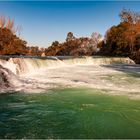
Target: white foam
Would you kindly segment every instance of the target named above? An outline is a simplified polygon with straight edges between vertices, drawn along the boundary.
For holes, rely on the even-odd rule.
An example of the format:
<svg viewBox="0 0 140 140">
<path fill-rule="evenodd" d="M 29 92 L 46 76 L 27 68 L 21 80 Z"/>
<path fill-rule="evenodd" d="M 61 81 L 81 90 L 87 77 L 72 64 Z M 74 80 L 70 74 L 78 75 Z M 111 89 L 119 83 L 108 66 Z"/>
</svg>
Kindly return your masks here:
<svg viewBox="0 0 140 140">
<path fill-rule="evenodd" d="M 140 88 L 139 83 L 140 85 L 140 79 L 133 77 L 130 78 L 125 75 L 125 72 L 134 73 L 139 73 L 140 66 L 134 65 L 132 60 L 128 58 L 99 58 L 86 57 L 82 58 L 77 58 L 60 60 L 58 59 L 48 59 L 46 60 L 30 58 L 12 58 L 8 61 L 4 60 L 0 60 L 0 63 L 4 66 L 8 68 L 15 73 L 19 74 L 21 76 L 19 77 L 14 77 L 7 73 L 7 77 L 9 78 L 11 83 L 15 86 L 14 90 L 17 91 L 21 91 L 27 93 L 34 93 L 45 92 L 49 89 L 57 87 L 88 87 L 98 89 L 103 89 L 115 91 L 114 93 L 116 93 L 116 91 L 123 93 L 137 93 L 136 96 L 140 95 Z M 122 64 L 113 65 L 109 65 L 114 63 L 124 63 Z M 134 83 L 130 83 L 129 81 L 134 81 Z M 16 79 L 16 78 L 21 78 L 17 80 Z M 120 76 L 120 78 L 118 77 L 116 76 Z M 136 95 L 134 94 L 132 95 L 134 96 Z M 7 72 L 9 71 L 4 71 Z"/>
<path fill-rule="evenodd" d="M 56 57 L 55 57 L 51 59 L 46 59 L 28 58 L 10 58 L 8 61 L 4 60 L 0 60 L 0 64 L 4 67 L 10 69 L 13 73 L 18 74 L 30 74 L 37 73 L 41 70 L 49 68 L 55 68 L 68 66 L 79 65 L 101 65 L 106 64 L 119 63 L 130 64 L 134 64 L 134 63 L 131 59 L 127 58 L 110 58 L 106 57 L 100 58 L 87 57 L 75 58 L 61 60 Z"/>
</svg>

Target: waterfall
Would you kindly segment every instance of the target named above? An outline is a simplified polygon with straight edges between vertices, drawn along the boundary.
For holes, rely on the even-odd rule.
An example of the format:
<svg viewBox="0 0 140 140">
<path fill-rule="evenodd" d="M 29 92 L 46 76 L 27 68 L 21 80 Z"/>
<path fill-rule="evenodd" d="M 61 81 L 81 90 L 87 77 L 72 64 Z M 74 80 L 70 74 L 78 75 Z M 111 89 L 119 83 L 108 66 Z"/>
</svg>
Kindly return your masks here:
<svg viewBox="0 0 140 140">
<path fill-rule="evenodd" d="M 9 69 L 10 70 L 14 73 L 16 74 L 17 73 L 16 68 L 17 70 L 17 65 L 14 63 L 13 62 L 11 57 L 9 60 L 6 60 L 0 59 L 0 65 L 1 65 L 5 68 Z"/>
<path fill-rule="evenodd" d="M 22 81 L 19 79 L 18 75 L 16 75 L 8 69 L 3 67 L 3 66 L 0 65 L 0 93 L 2 93 L 5 89 L 9 89 L 10 90 L 8 91 L 13 90 L 14 87 L 17 87 L 22 85 Z M 8 62 L 7 63 L 5 66 L 7 66 Z"/>
<path fill-rule="evenodd" d="M 10 69 L 13 73 L 18 74 L 35 73 L 39 71 L 37 70 L 40 70 L 48 68 L 53 68 L 65 66 L 76 65 L 101 65 L 117 63 L 134 64 L 135 64 L 132 60 L 128 58 L 118 57 L 88 57 L 84 56 L 86 57 L 81 57 L 73 58 L 75 57 L 68 58 L 70 57 L 63 59 L 62 57 L 61 59 L 58 57 L 51 57 L 43 59 L 41 58 L 19 58 L 21 57 L 15 58 L 11 58 L 7 60 L 1 59 L 0 60 L 0 65 L 1 65 L 6 68 Z"/>
</svg>

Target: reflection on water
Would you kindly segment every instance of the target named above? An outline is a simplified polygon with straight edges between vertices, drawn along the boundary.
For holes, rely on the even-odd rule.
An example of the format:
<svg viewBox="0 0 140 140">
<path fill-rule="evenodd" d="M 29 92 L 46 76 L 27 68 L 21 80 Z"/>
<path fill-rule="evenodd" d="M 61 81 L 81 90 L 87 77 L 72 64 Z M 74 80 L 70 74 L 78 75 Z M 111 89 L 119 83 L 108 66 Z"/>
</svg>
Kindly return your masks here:
<svg viewBox="0 0 140 140">
<path fill-rule="evenodd" d="M 140 132 L 139 134 L 140 126 L 140 101 L 131 100 L 126 97 L 120 96 L 110 96 L 102 94 L 103 91 L 96 90 L 90 89 L 64 89 L 58 90 L 51 91 L 46 94 L 22 94 L 0 95 L 0 138 L 140 138 Z"/>
</svg>

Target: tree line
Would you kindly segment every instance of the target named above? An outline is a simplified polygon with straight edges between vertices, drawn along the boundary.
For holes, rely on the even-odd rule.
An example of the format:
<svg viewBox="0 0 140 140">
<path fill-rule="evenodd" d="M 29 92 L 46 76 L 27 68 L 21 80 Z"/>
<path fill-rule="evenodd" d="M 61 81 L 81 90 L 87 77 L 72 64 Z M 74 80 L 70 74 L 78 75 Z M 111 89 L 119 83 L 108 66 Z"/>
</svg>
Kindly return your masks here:
<svg viewBox="0 0 140 140">
<path fill-rule="evenodd" d="M 45 54 L 48 55 L 58 56 L 61 55 L 66 56 L 64 55 L 76 56 L 89 55 L 93 55 L 97 53 L 98 52 L 98 48 L 97 47 L 99 42 L 101 41 L 102 37 L 100 34 L 95 32 L 93 33 L 92 34 L 90 38 L 88 37 L 83 37 L 77 38 L 72 34 L 74 33 L 70 32 L 67 34 L 66 41 L 62 43 L 60 43 L 57 41 L 53 42 L 52 45 L 45 50 Z"/>
<path fill-rule="evenodd" d="M 117 56 L 125 56 L 129 57 L 135 61 L 136 63 L 140 63 L 140 13 L 129 10 L 124 9 L 119 13 L 120 19 L 120 23 L 117 25 L 113 26 L 109 29 L 107 31 L 104 37 L 104 40 L 103 38 L 100 34 L 95 32 L 89 37 L 78 37 L 80 38 L 75 37 L 73 33 L 71 32 L 68 33 L 65 42 L 61 43 L 57 42 L 59 41 L 54 41 L 50 47 L 46 48 L 41 48 L 37 46 L 27 46 L 27 42 L 18 37 L 17 34 L 18 32 L 20 35 L 20 27 L 15 28 L 14 23 L 14 21 L 9 18 L 7 18 L 3 16 L 0 17 L 0 54 L 5 55 L 21 55 L 42 56 L 46 56 L 67 55 L 81 56 L 84 55 L 96 55 Z"/>
</svg>

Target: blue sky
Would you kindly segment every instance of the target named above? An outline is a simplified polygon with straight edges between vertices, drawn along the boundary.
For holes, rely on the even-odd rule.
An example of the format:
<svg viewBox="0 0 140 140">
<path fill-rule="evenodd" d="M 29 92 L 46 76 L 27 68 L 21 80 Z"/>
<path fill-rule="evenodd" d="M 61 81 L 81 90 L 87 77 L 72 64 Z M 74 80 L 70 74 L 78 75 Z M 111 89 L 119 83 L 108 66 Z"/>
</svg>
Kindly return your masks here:
<svg viewBox="0 0 140 140">
<path fill-rule="evenodd" d="M 23 29 L 21 33 L 21 38 L 25 39 L 29 45 L 37 45 L 41 47 L 48 47 L 53 41 L 57 40 L 61 42 L 65 41 L 66 36 L 69 31 L 73 32 L 76 37 L 86 36 L 90 36 L 92 32 L 98 32 L 104 35 L 107 29 L 113 25 L 117 25 L 120 21 L 119 17 L 119 13 L 123 8 L 130 9 L 136 11 L 140 11 L 140 1 L 8 1 L 10 2 L 0 1 L 0 15 L 8 16 L 15 20 L 16 25 L 21 25 Z"/>
</svg>

